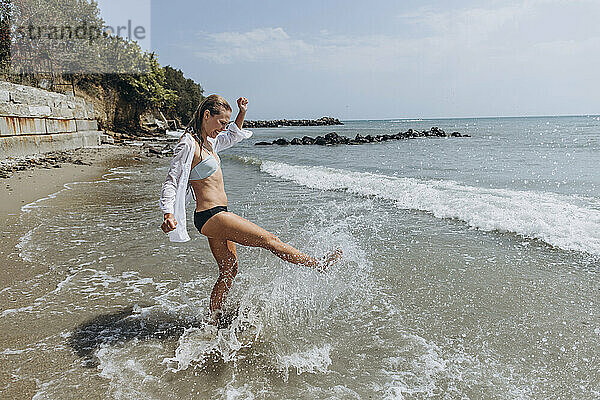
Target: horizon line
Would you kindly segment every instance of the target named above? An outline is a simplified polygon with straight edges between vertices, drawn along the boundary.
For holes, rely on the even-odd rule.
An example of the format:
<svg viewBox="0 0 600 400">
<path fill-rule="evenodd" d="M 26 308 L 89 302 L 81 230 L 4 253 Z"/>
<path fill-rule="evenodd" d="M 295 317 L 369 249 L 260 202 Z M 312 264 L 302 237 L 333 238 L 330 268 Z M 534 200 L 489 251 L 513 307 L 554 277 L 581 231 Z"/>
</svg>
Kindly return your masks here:
<svg viewBox="0 0 600 400">
<path fill-rule="evenodd" d="M 380 118 L 359 118 L 343 119 L 335 117 L 323 116 L 324 117 L 336 118 L 342 121 L 375 121 L 398 120 L 437 120 L 446 119 L 450 120 L 457 119 L 487 119 L 510 118 L 545 118 L 568 117 L 596 117 L 600 116 L 600 113 L 595 114 L 591 114 L 567 114 L 545 115 L 515 115 L 493 116 L 473 116 L 437 117 L 402 117 Z M 274 120 L 304 120 L 302 119 L 315 120 L 323 117 L 313 118 L 293 118 L 287 117 L 285 118 L 268 119 L 262 118 L 246 118 L 249 120 L 265 121 Z"/>
<path fill-rule="evenodd" d="M 340 119 L 340 121 L 353 121 L 386 120 L 429 120 L 452 119 L 481 119 L 504 118 L 536 118 L 559 117 L 595 117 L 600 116 L 600 113 L 596 114 L 566 114 L 544 115 L 515 115 L 493 116 L 467 116 L 457 117 L 459 116 L 451 117 L 403 117 L 381 118 L 369 118 L 347 119 Z"/>
</svg>

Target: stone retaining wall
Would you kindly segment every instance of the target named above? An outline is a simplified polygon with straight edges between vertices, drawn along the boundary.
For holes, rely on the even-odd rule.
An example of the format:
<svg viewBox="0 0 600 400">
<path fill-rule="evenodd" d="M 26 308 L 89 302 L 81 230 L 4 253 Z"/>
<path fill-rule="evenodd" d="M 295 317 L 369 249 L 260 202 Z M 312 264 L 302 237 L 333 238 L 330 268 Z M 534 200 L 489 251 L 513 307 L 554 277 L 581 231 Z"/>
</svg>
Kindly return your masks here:
<svg viewBox="0 0 600 400">
<path fill-rule="evenodd" d="M 87 103 L 83 98 L 52 92 L 37 88 L 0 81 L 0 159 L 18 156 L 97 145 L 100 143 L 100 132 L 95 118 L 93 105 Z"/>
</svg>

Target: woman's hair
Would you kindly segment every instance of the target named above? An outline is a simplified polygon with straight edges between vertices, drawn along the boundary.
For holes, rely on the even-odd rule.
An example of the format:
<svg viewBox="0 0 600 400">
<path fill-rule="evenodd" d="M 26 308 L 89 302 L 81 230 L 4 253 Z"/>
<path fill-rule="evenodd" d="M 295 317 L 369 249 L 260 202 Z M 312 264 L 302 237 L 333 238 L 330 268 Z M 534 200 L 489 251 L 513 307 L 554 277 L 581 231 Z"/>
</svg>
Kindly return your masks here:
<svg viewBox="0 0 600 400">
<path fill-rule="evenodd" d="M 194 113 L 185 129 L 184 134 L 189 131 L 191 134 L 200 145 L 200 154 L 202 153 L 203 141 L 201 131 L 203 116 L 206 110 L 208 110 L 212 116 L 220 114 L 223 110 L 232 111 L 231 107 L 225 99 L 221 95 L 212 94 L 204 99 L 199 105 L 197 109 Z"/>
<path fill-rule="evenodd" d="M 204 99 L 199 105 L 197 109 L 194 113 L 184 131 L 191 131 L 191 133 L 201 137 L 201 130 L 203 117 L 205 110 L 209 110 L 210 114 L 214 116 L 226 110 L 231 112 L 232 108 L 224 98 L 220 95 L 212 94 Z"/>
</svg>

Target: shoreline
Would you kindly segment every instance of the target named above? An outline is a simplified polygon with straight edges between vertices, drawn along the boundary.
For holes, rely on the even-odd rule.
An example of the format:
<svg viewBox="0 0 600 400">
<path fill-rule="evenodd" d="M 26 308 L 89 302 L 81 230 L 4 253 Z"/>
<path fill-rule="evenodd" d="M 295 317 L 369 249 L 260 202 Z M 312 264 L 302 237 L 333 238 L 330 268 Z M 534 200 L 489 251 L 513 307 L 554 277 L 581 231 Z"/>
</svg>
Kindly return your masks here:
<svg viewBox="0 0 600 400">
<path fill-rule="evenodd" d="M 61 152 L 61 157 L 50 156 L 50 161 L 46 155 L 39 155 L 37 163 L 29 162 L 30 166 L 22 166 L 28 162 L 22 159 L 8 161 L 14 164 L 20 165 L 23 169 L 12 172 L 10 176 L 0 178 L 0 184 L 2 188 L 0 192 L 0 213 L 3 217 L 19 214 L 22 206 L 61 190 L 65 184 L 80 181 L 91 181 L 99 178 L 117 163 L 132 161 L 141 161 L 146 154 L 138 148 L 123 146 L 102 145 L 104 146 L 83 148 Z"/>
<path fill-rule="evenodd" d="M 19 257 L 18 244 L 21 237 L 26 233 L 20 225 L 21 208 L 25 205 L 58 192 L 63 189 L 65 184 L 76 182 L 92 182 L 98 180 L 112 168 L 137 163 L 146 163 L 143 151 L 139 148 L 127 146 L 101 146 L 97 147 L 74 149 L 67 152 L 76 160 L 83 160 L 84 164 L 58 163 L 53 166 L 47 167 L 33 166 L 25 170 L 17 171 L 7 178 L 0 178 L 0 223 L 4 227 L 0 232 L 0 263 L 5 266 L 0 272 L 0 284 L 4 287 L 10 286 L 15 282 L 29 278 L 32 274 L 25 262 Z M 7 305 L 0 296 L 0 306 L 6 309 Z"/>
</svg>

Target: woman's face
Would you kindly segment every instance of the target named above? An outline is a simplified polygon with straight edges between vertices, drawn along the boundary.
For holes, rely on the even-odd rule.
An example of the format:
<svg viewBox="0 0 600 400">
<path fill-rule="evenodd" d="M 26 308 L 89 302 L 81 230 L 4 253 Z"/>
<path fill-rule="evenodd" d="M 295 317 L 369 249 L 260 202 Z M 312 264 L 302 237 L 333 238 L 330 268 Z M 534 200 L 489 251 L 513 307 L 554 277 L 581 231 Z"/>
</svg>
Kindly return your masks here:
<svg viewBox="0 0 600 400">
<path fill-rule="evenodd" d="M 219 114 L 215 115 L 211 115 L 209 110 L 205 111 L 204 119 L 202 125 L 203 130 L 205 131 L 207 136 L 214 138 L 220 133 L 225 130 L 231 116 L 231 112 L 227 110 L 222 110 Z"/>
</svg>

